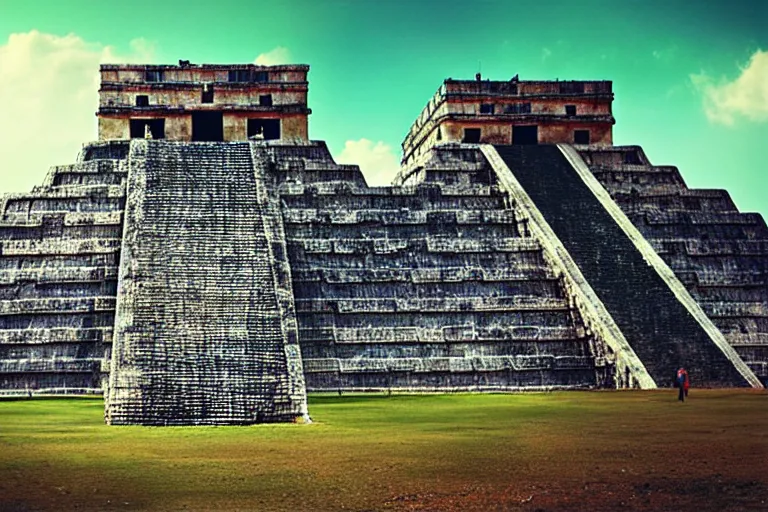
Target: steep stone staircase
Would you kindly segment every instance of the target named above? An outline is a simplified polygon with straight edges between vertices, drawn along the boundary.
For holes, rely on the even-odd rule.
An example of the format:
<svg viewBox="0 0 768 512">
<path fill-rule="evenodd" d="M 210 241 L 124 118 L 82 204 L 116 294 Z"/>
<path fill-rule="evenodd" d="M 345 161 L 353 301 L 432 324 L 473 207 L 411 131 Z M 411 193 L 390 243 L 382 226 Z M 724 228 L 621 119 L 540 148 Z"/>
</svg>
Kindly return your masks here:
<svg viewBox="0 0 768 512">
<path fill-rule="evenodd" d="M 285 241 L 275 227 L 280 213 L 269 207 L 263 176 L 255 168 L 249 143 L 186 143 L 142 140 L 132 142 L 126 211 L 126 225 L 120 269 L 114 354 L 105 414 L 110 424 L 182 425 L 199 424 L 243 424 L 290 420 L 307 413 L 301 364 L 292 310 L 286 310 L 280 299 L 290 298 L 289 275 L 278 276 L 275 261 L 284 259 Z"/>
<path fill-rule="evenodd" d="M 652 245 L 744 360 L 764 383 L 768 385 L 768 230 L 762 216 L 752 213 L 740 213 L 725 190 L 688 188 L 677 167 L 652 165 L 639 146 L 608 148 L 584 148 L 579 151 L 592 172 L 636 227 Z"/>
<path fill-rule="evenodd" d="M 718 386 L 742 386 L 748 383 L 734 363 L 678 298 L 657 270 L 623 230 L 556 146 L 496 146 L 498 153 L 515 176 L 565 247 L 658 386 L 670 383 L 679 365 L 688 368 L 693 380 L 701 385 Z"/>
</svg>

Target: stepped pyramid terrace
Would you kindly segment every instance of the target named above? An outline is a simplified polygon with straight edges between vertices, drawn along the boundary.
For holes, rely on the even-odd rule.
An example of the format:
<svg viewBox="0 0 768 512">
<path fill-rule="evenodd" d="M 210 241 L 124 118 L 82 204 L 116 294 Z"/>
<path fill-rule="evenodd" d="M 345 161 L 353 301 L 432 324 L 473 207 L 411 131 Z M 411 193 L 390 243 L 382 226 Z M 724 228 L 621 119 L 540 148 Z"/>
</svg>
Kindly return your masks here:
<svg viewBox="0 0 768 512">
<path fill-rule="evenodd" d="M 3 196 L 0 213 L 0 395 L 104 394 L 107 423 L 160 425 L 235 424 L 288 421 L 307 415 L 306 391 L 510 391 L 671 386 L 675 369 L 685 365 L 696 386 L 761 388 L 768 380 L 768 229 L 761 215 L 739 212 L 725 190 L 689 189 L 677 167 L 654 165 L 640 146 L 613 146 L 612 84 L 608 81 L 445 80 L 404 138 L 402 167 L 390 187 L 369 187 L 358 166 L 336 164 L 324 141 L 308 141 L 307 66 L 196 65 L 183 61 L 177 66 L 102 65 L 98 141 L 85 144 L 75 163 L 51 168 L 43 183 L 28 193 Z"/>
</svg>

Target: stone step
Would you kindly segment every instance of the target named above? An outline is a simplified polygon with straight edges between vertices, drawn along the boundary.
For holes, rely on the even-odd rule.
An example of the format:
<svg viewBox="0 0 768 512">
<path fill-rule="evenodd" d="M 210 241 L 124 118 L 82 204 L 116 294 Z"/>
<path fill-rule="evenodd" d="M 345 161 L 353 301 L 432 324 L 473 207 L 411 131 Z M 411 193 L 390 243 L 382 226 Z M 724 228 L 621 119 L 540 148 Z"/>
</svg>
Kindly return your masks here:
<svg viewBox="0 0 768 512">
<path fill-rule="evenodd" d="M 539 244 L 534 238 L 525 238 L 510 236 L 500 232 L 500 236 L 483 240 L 444 237 L 440 238 L 435 237 L 410 239 L 399 238 L 339 239 L 289 238 L 288 242 L 290 250 L 295 250 L 297 246 L 306 254 L 365 254 L 369 253 L 382 254 L 388 254 L 402 252 L 461 253 L 512 252 L 536 252 L 542 250 Z"/>
<path fill-rule="evenodd" d="M 482 224 L 486 225 L 503 224 L 516 224 L 517 220 L 511 210 L 463 209 L 439 209 L 419 210 L 403 209 L 399 210 L 389 209 L 375 209 L 353 210 L 343 207 L 335 209 L 306 209 L 294 208 L 283 212 L 283 222 L 300 224 L 313 222 L 331 224 L 370 224 L 391 225 L 414 224 L 433 224 L 437 222 L 456 224 Z"/>
<path fill-rule="evenodd" d="M 0 361 L 17 360 L 50 360 L 54 359 L 67 361 L 74 360 L 80 360 L 84 358 L 104 360 L 109 354 L 109 345 L 100 341 L 93 341 L 79 340 L 78 342 L 17 344 L 0 344 Z"/>
<path fill-rule="evenodd" d="M 296 312 L 316 312 L 333 311 L 341 314 L 352 313 L 386 313 L 419 312 L 448 313 L 458 311 L 510 311 L 533 310 L 568 310 L 567 300 L 550 297 L 527 297 L 518 295 L 505 297 L 472 297 L 450 298 L 426 298 L 380 299 L 376 298 L 360 299 L 296 299 Z"/>
<path fill-rule="evenodd" d="M 546 370 L 589 369 L 594 368 L 594 360 L 590 357 L 542 355 L 530 356 L 517 356 L 449 357 L 403 358 L 327 359 L 304 359 L 305 373 L 323 372 L 360 373 L 403 372 L 426 373 L 440 372 L 461 373 Z"/>
<path fill-rule="evenodd" d="M 468 266 L 456 267 L 444 266 L 440 267 L 363 269 L 345 268 L 341 269 L 333 268 L 313 268 L 309 270 L 292 270 L 293 283 L 317 282 L 336 283 L 340 284 L 349 283 L 403 282 L 422 283 L 461 282 L 483 281 L 488 282 L 531 281 L 547 281 L 556 280 L 560 277 L 553 269 L 543 263 L 536 265 L 518 265 L 514 267 L 492 267 Z"/>
<path fill-rule="evenodd" d="M 98 357 L 94 358 L 65 358 L 43 359 L 6 359 L 0 360 L 0 374 L 39 373 L 86 373 L 91 374 L 95 372 L 100 372 L 103 358 Z"/>
<path fill-rule="evenodd" d="M 20 270 L 35 270 L 50 269 L 54 271 L 59 268 L 100 266 L 115 267 L 119 264 L 119 251 L 113 251 L 102 253 L 66 254 L 19 254 L 13 255 L 3 254 L 0 258 L 0 269 L 13 271 Z"/>
<path fill-rule="evenodd" d="M 686 224 L 701 225 L 727 225 L 766 226 L 759 214 L 731 212 L 677 212 L 649 212 L 645 214 L 645 222 L 650 225 Z"/>
<path fill-rule="evenodd" d="M 8 240 L 0 241 L 0 254 L 13 256 L 22 255 L 66 255 L 101 254 L 119 251 L 121 246 L 122 241 L 120 238 L 110 239 L 68 240 L 49 239 L 51 240 L 16 240 L 10 241 Z"/>
<path fill-rule="evenodd" d="M 116 298 L 113 296 L 96 297 L 57 298 L 0 300 L 0 316 L 17 315 L 28 315 L 46 313 L 73 313 L 96 312 L 114 311 Z"/>
<path fill-rule="evenodd" d="M 699 303 L 708 316 L 713 318 L 724 317 L 768 317 L 768 302 L 738 302 L 734 301 L 730 302 L 707 302 L 703 301 Z"/>
<path fill-rule="evenodd" d="M 665 238 L 653 238 L 647 239 L 660 254 L 665 253 L 677 254 L 682 253 L 692 257 L 699 256 L 728 255 L 768 257 L 768 240 L 721 239 L 713 240 L 702 240 L 683 238 L 669 237 Z"/>
<path fill-rule="evenodd" d="M 112 281 L 117 279 L 117 266 L 89 266 L 87 267 L 51 267 L 32 269 L 0 269 L 0 286 L 5 285 L 10 285 L 29 282 L 44 284 L 52 284 L 97 282 Z"/>
<path fill-rule="evenodd" d="M 112 327 L 87 328 L 47 328 L 25 329 L 4 329 L 0 330 L 0 345 L 21 345 L 54 344 L 71 343 L 75 345 L 82 342 L 98 342 L 111 343 L 112 339 Z"/>
<path fill-rule="evenodd" d="M 383 327 L 349 328 L 334 327 L 311 329 L 300 329 L 299 334 L 301 340 L 324 341 L 339 344 L 414 344 L 452 344 L 472 342 L 551 341 L 573 340 L 583 335 L 583 330 L 572 327 L 520 326 L 499 326 L 495 327 L 470 324 L 455 326 L 448 325 L 437 328 L 412 327 Z"/>
</svg>

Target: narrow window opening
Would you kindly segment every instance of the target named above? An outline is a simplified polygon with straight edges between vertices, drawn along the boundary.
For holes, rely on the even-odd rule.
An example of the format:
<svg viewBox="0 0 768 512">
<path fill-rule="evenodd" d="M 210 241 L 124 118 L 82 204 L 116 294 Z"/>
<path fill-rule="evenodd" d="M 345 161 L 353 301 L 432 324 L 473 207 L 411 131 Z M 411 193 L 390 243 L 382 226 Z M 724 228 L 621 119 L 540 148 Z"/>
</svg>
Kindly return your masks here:
<svg viewBox="0 0 768 512">
<path fill-rule="evenodd" d="M 137 138 L 144 138 L 149 136 L 153 139 L 161 139 L 165 138 L 164 130 L 165 120 L 164 118 L 157 119 L 130 119 L 130 136 L 132 139 Z"/>
<path fill-rule="evenodd" d="M 149 105 L 149 99 L 147 95 L 137 95 L 136 98 L 136 106 L 139 107 L 148 107 Z"/>
<path fill-rule="evenodd" d="M 566 115 L 571 116 L 575 116 L 576 114 L 576 106 L 574 105 L 566 105 L 565 107 Z"/>
<path fill-rule="evenodd" d="M 214 89 L 212 84 L 204 84 L 202 93 L 202 97 L 201 102 L 204 103 L 214 103 Z"/>
<path fill-rule="evenodd" d="M 145 76 L 147 82 L 164 82 L 164 72 L 161 70 L 147 70 L 146 73 L 146 78 Z"/>
<path fill-rule="evenodd" d="M 245 69 L 243 70 L 230 70 L 228 73 L 228 82 L 251 82 L 251 74 L 249 69 Z"/>
<path fill-rule="evenodd" d="M 590 130 L 574 130 L 574 144 L 590 144 Z"/>
<path fill-rule="evenodd" d="M 439 126 L 437 127 L 436 140 L 440 141 L 442 138 L 441 127 Z"/>
<path fill-rule="evenodd" d="M 259 98 L 259 104 L 262 106 L 272 106 L 273 104 L 272 97 L 271 93 L 266 95 L 260 95 Z"/>
<path fill-rule="evenodd" d="M 264 71 L 259 71 L 254 73 L 254 81 L 257 82 L 268 82 L 268 73 Z"/>
<path fill-rule="evenodd" d="M 513 104 L 507 105 L 505 109 L 505 113 L 510 114 L 524 114 L 531 113 L 531 103 L 520 103 L 518 104 Z"/>
<path fill-rule="evenodd" d="M 492 104 L 481 104 L 480 107 L 480 113 L 483 114 L 494 114 L 494 105 Z"/>
<path fill-rule="evenodd" d="M 281 138 L 280 121 L 279 119 L 247 119 L 247 137 L 249 138 L 271 140 L 276 140 Z"/>
<path fill-rule="evenodd" d="M 464 133 L 463 137 L 462 142 L 467 143 L 479 143 L 481 138 L 481 128 L 465 128 L 463 133 Z"/>
</svg>

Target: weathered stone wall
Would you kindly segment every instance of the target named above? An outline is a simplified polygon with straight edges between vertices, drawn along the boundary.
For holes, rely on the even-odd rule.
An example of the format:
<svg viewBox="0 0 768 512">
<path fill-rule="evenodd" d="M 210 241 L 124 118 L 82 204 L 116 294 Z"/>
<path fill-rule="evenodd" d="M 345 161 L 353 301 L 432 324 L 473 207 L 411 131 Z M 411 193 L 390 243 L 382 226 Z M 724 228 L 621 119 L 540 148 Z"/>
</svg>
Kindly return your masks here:
<svg viewBox="0 0 768 512">
<path fill-rule="evenodd" d="M 291 420 L 306 414 L 306 401 L 284 238 L 277 205 L 265 185 L 262 157 L 254 158 L 249 143 L 182 143 L 142 140 L 131 143 L 125 228 L 120 273 L 112 366 L 105 414 L 109 424 L 185 425 L 204 424 L 243 424 Z"/>
<path fill-rule="evenodd" d="M 125 64 L 103 64 L 100 68 L 101 82 L 120 82 L 128 84 L 140 84 L 146 82 L 146 70 L 163 70 L 165 81 L 175 83 L 227 82 L 229 69 L 235 69 L 263 71 L 268 73 L 269 82 L 280 82 L 284 83 L 299 82 L 306 82 L 307 72 L 310 66 L 304 65 L 289 65 L 261 66 L 246 64 L 233 65 L 215 64 L 193 65 L 187 66 L 164 65 Z"/>
<path fill-rule="evenodd" d="M 0 394 L 100 393 L 107 375 L 113 327 L 118 264 L 122 234 L 122 215 L 127 168 L 123 159 L 127 144 L 93 144 L 85 147 L 76 164 L 52 167 L 42 185 L 29 193 L 6 195 L 0 203 Z"/>
<path fill-rule="evenodd" d="M 685 366 L 694 380 L 705 386 L 746 386 L 749 382 L 694 317 L 637 247 L 556 146 L 499 146 L 497 150 L 564 245 L 628 341 L 658 385 L 670 385 L 678 367 Z"/>
<path fill-rule="evenodd" d="M 311 111 L 307 108 L 308 76 L 309 65 L 267 66 L 240 65 L 177 65 L 102 65 L 99 95 L 99 140 L 126 140 L 131 137 L 130 120 L 164 119 L 164 138 L 170 140 L 191 141 L 193 137 L 193 112 L 209 113 L 216 112 L 222 115 L 222 135 L 203 136 L 206 140 L 243 141 L 248 140 L 247 119 L 281 119 L 281 138 L 307 140 L 307 118 Z"/>
<path fill-rule="evenodd" d="M 207 107 L 201 102 L 202 96 L 202 83 L 179 83 L 167 84 L 161 89 L 148 86 L 126 84 L 123 88 L 102 91 L 100 95 L 100 105 L 106 107 L 136 107 L 136 96 L 140 94 L 148 97 L 149 105 L 154 105 L 172 107 Z M 307 105 L 307 90 L 285 90 L 276 84 L 266 85 L 256 88 L 244 89 L 242 85 L 226 83 L 226 73 L 224 80 L 214 85 L 214 103 L 227 105 L 231 107 L 260 105 L 260 95 L 270 94 L 273 105 Z"/>
<path fill-rule="evenodd" d="M 289 146 L 272 143 L 268 146 L 274 161 L 273 173 L 284 205 L 283 216 L 293 275 L 300 339 L 308 390 L 408 389 L 413 390 L 502 390 L 613 386 L 612 373 L 563 291 L 560 275 L 545 261 L 539 242 L 529 237 L 495 185 L 491 169 L 477 150 L 445 149 L 434 152 L 417 186 L 368 188 L 357 166 L 336 165 L 323 145 Z"/>
<path fill-rule="evenodd" d="M 637 228 L 652 245 L 740 355 L 764 383 L 768 381 L 768 230 L 760 214 L 738 212 L 726 190 L 688 189 L 677 167 L 652 165 L 639 146 L 628 146 L 608 149 L 582 148 L 580 152 L 594 174 Z"/>
<path fill-rule="evenodd" d="M 400 174 L 397 187 L 368 187 L 357 166 L 336 165 L 323 143 L 172 144 L 157 140 L 86 145 L 77 164 L 53 168 L 41 188 L 3 198 L 0 237 L 0 384 L 1 393 L 99 392 L 109 367 L 122 230 L 128 146 L 172 149 L 151 156 L 155 193 L 183 176 L 188 201 L 178 205 L 156 196 L 148 214 L 165 217 L 168 239 L 176 253 L 159 244 L 144 255 L 159 254 L 154 272 L 143 276 L 158 285 L 162 276 L 177 276 L 180 288 L 199 281 L 197 274 L 229 269 L 224 248 L 240 251 L 238 242 L 184 241 L 180 234 L 207 214 L 222 222 L 238 218 L 226 227 L 239 234 L 248 222 L 261 223 L 266 234 L 286 244 L 268 244 L 275 302 L 268 331 L 282 325 L 280 337 L 286 350 L 282 362 L 268 358 L 269 362 L 286 367 L 300 390 L 299 354 L 291 331 L 298 335 L 308 388 L 322 390 L 398 389 L 429 390 L 465 389 L 482 390 L 561 388 L 632 385 L 615 375 L 616 355 L 602 343 L 599 326 L 582 318 L 577 301 L 554 260 L 548 256 L 516 201 L 500 189 L 493 170 L 475 145 L 440 146 Z M 579 149 L 594 173 L 754 371 L 766 379 L 768 238 L 763 220 L 754 214 L 739 214 L 725 191 L 688 190 L 676 168 L 651 166 L 639 148 Z M 167 288 L 168 296 L 142 295 L 143 329 L 152 324 L 169 333 L 184 324 L 198 290 Z M 185 411 L 199 411 L 218 401 L 199 392 Z M 166 372 L 173 365 L 153 348 L 147 364 Z M 205 325 L 221 326 L 220 312 L 228 325 L 243 324 L 222 308 Z M 262 289 L 269 290 L 253 266 L 237 267 Z M 227 179 L 240 179 L 238 189 L 220 173 L 222 161 L 236 162 Z M 182 148 L 220 147 L 224 153 L 185 152 Z M 277 399 L 277 410 L 300 402 L 292 390 L 287 402 Z M 184 362 L 189 344 L 170 346 Z M 206 414 L 236 417 L 211 405 Z M 240 290 L 231 296 L 240 304 L 249 303 Z M 248 363 L 252 376 L 264 373 Z"/>
<path fill-rule="evenodd" d="M 290 115 L 282 114 L 278 115 L 272 112 L 252 113 L 227 113 L 223 115 L 223 135 L 224 141 L 243 141 L 247 139 L 247 120 L 267 118 L 272 119 L 280 118 L 280 131 L 282 139 L 291 140 L 306 140 L 308 136 L 308 124 L 306 115 Z M 134 119 L 149 119 L 160 118 L 165 119 L 165 139 L 172 140 L 192 140 L 192 118 L 190 114 L 147 113 L 146 115 L 135 115 Z M 130 119 L 118 116 L 103 115 L 99 119 L 100 140 L 130 140 Z"/>
<path fill-rule="evenodd" d="M 612 105 L 613 96 L 611 83 L 606 81 L 521 81 L 457 80 L 447 79 L 427 104 L 411 127 L 402 144 L 404 165 L 410 165 L 432 147 L 439 143 L 464 141 L 464 129 L 480 129 L 480 144 L 518 144 L 512 138 L 512 125 L 537 125 L 539 144 L 574 143 L 574 130 L 589 130 L 591 145 L 612 146 Z M 566 105 L 574 108 L 575 112 L 568 113 Z M 491 110 L 483 109 L 483 105 L 490 106 Z"/>
</svg>

